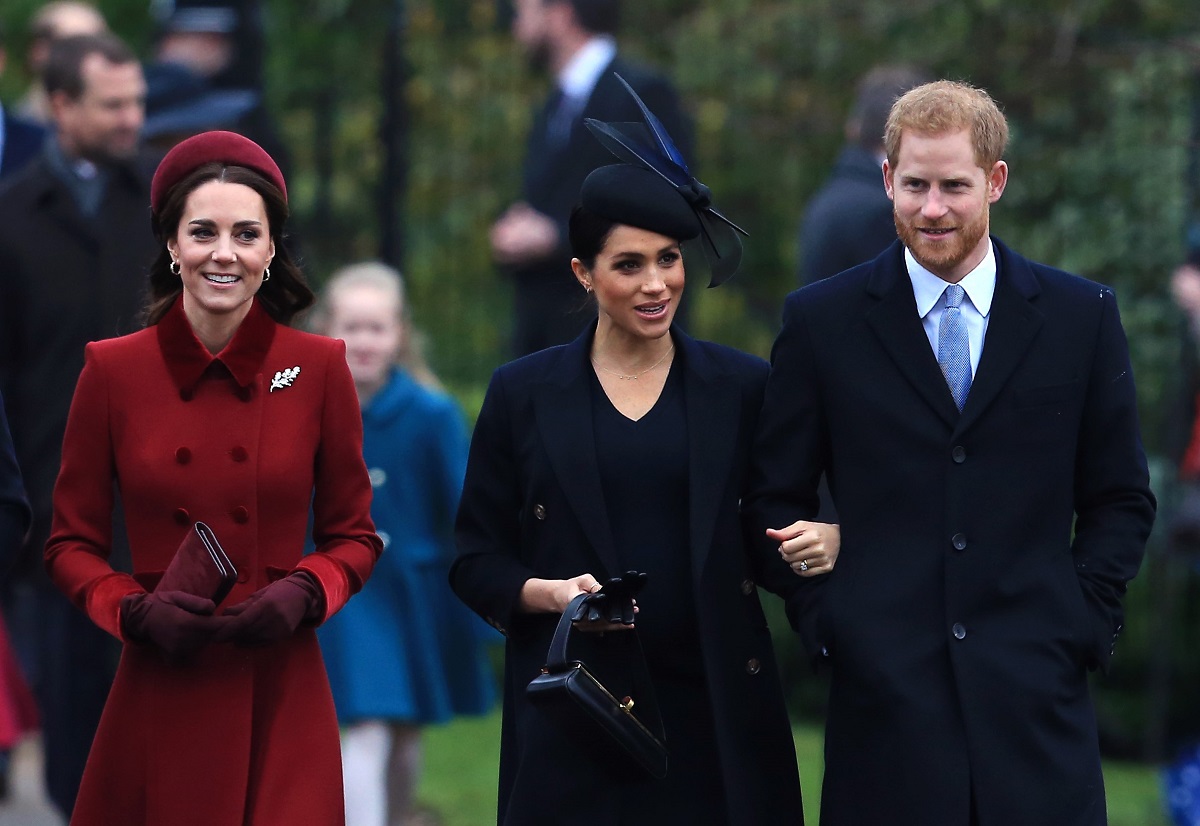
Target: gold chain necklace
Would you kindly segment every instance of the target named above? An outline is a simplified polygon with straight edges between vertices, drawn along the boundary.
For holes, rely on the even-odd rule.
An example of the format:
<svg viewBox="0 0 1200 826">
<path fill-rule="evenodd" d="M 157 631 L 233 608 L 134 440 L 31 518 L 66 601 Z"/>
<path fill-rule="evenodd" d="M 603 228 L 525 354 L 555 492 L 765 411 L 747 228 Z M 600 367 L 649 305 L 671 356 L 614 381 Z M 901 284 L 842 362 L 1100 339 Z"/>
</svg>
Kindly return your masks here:
<svg viewBox="0 0 1200 826">
<path fill-rule="evenodd" d="M 595 367 L 621 380 L 636 380 L 647 373 L 652 371 L 661 365 L 674 351 L 674 344 L 668 350 L 659 360 L 649 367 L 635 374 L 623 374 L 605 367 L 599 364 L 594 357 L 590 359 Z"/>
</svg>

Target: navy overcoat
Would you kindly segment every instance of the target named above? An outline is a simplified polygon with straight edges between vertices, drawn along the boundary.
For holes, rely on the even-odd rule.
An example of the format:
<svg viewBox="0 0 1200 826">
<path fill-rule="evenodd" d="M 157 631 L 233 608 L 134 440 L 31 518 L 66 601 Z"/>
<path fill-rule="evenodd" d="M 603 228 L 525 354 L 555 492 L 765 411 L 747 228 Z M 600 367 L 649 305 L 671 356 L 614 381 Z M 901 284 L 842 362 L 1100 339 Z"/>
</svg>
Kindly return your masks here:
<svg viewBox="0 0 1200 826">
<path fill-rule="evenodd" d="M 842 549 L 832 574 L 803 582 L 788 606 L 811 654 L 832 668 L 821 823 L 965 826 L 974 797 L 979 826 L 1097 826 L 1106 822 L 1096 723 L 1087 683 L 1088 667 L 1106 667 L 1123 621 L 1121 602 L 1127 583 L 1137 572 L 1155 511 L 1140 434 L 1128 350 L 1112 290 L 1027 260 L 996 241 L 998 277 L 979 367 L 962 412 L 955 406 L 917 312 L 899 241 L 873 261 L 789 295 L 762 412 L 747 510 L 751 534 L 816 513 L 818 479 L 825 470 L 842 527 Z"/>
</svg>

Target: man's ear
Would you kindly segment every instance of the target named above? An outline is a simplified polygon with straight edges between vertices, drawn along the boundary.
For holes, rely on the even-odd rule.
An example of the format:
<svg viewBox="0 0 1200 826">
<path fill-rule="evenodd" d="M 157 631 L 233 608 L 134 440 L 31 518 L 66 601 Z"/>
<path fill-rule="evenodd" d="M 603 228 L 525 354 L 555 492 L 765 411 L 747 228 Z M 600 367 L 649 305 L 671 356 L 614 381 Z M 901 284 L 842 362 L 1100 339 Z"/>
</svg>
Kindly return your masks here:
<svg viewBox="0 0 1200 826">
<path fill-rule="evenodd" d="M 988 200 L 989 204 L 997 202 L 1003 193 L 1007 183 L 1008 177 L 1008 167 L 1006 162 L 1001 160 L 996 162 L 988 176 L 989 191 L 988 196 Z"/>
</svg>

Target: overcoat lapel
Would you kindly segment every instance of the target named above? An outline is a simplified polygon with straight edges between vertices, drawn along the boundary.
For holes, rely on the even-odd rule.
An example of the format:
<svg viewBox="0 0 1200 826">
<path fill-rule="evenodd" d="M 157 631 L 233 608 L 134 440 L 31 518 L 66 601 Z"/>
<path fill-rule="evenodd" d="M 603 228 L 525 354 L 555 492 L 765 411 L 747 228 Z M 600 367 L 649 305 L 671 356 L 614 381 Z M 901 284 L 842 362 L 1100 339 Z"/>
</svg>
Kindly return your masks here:
<svg viewBox="0 0 1200 826">
<path fill-rule="evenodd" d="M 534 388 L 533 398 L 536 427 L 558 482 L 591 544 L 609 576 L 617 575 L 621 569 L 607 515 L 596 455 L 591 394 L 588 374 L 588 353 L 594 330 L 594 325 L 574 341 L 561 349 L 558 360 L 550 367 L 547 379 Z"/>
<path fill-rule="evenodd" d="M 732 378 L 717 370 L 701 348 L 690 337 L 677 332 L 675 336 L 684 356 L 683 360 L 689 451 L 689 526 L 693 573 L 698 584 L 711 548 L 720 500 L 728 482 L 738 436 L 736 430 L 731 431 L 738 421 L 741 397 L 737 383 Z"/>
<path fill-rule="evenodd" d="M 979 365 L 956 429 L 961 432 L 977 420 L 995 398 L 1017 367 L 1042 325 L 1045 316 L 1030 302 L 1040 292 L 1040 287 L 1025 259 L 1011 252 L 998 241 L 994 241 L 998 254 L 997 282 L 987 331 Z"/>
<path fill-rule="evenodd" d="M 917 311 L 911 283 L 904 269 L 900 244 L 897 242 L 877 259 L 867 285 L 867 292 L 880 300 L 866 315 L 867 321 L 900 371 L 939 416 L 952 426 L 961 417 L 924 331 Z"/>
</svg>

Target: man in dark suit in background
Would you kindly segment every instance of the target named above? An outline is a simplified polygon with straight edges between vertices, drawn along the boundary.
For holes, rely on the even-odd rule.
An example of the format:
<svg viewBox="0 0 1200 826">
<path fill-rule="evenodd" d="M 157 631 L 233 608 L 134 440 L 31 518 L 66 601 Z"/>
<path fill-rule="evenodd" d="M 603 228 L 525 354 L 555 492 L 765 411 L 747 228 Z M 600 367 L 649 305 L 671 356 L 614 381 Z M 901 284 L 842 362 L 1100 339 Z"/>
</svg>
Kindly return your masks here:
<svg viewBox="0 0 1200 826">
<path fill-rule="evenodd" d="M 832 574 L 794 582 L 787 609 L 812 658 L 830 669 L 822 823 L 910 826 L 1101 826 L 1107 820 L 1096 725 L 1086 671 L 1107 666 L 1123 622 L 1122 596 L 1140 564 L 1155 512 L 1137 416 L 1135 387 L 1114 293 L 1106 287 L 1025 259 L 989 235 L 989 208 L 1005 191 L 1007 124 L 990 96 L 965 84 L 941 81 L 913 89 L 896 103 L 887 122 L 884 174 L 900 239 L 874 260 L 790 294 L 774 351 L 745 508 L 751 538 L 787 552 L 794 531 L 775 530 L 816 512 L 818 478 L 826 470 L 841 524 L 842 550 Z"/>
<path fill-rule="evenodd" d="M 0 179 L 7 177 L 17 170 L 36 155 L 44 138 L 44 129 L 38 125 L 15 116 L 0 103 Z M 0 76 L 3 73 L 7 59 L 7 53 L 5 45 L 5 31 L 0 23 Z"/>
<path fill-rule="evenodd" d="M 156 249 L 148 218 L 149 184 L 157 160 L 140 149 L 145 87 L 141 66 L 132 50 L 108 33 L 55 40 L 44 73 L 54 127 L 54 139 L 45 142 L 41 154 L 0 187 L 0 382 L 35 519 L 12 578 L 5 581 L 14 640 L 23 657 L 42 711 L 47 791 L 64 814 L 71 811 L 86 758 L 114 672 L 120 645 L 79 611 L 48 581 L 41 555 L 50 528 L 52 492 L 58 470 L 67 415 L 88 342 L 137 330 L 147 270 Z M 120 564 L 122 528 L 116 525 L 114 554 Z"/>
<path fill-rule="evenodd" d="M 522 355 L 575 339 L 594 312 L 571 273 L 566 221 L 578 198 L 584 178 L 597 167 L 613 163 L 615 159 L 585 128 L 585 117 L 608 122 L 642 122 L 641 114 L 614 74 L 621 74 L 662 122 L 687 159 L 691 156 L 691 135 L 677 97 L 665 78 L 619 57 L 614 36 L 618 24 L 619 0 L 516 0 L 512 33 L 536 69 L 551 72 L 555 85 L 535 120 L 529 137 L 524 172 L 522 197 L 495 222 L 490 237 L 494 260 L 512 277 L 514 285 L 514 355 Z"/>
<path fill-rule="evenodd" d="M 801 286 L 831 276 L 872 259 L 897 239 L 891 205 L 882 181 L 881 169 L 884 158 L 883 133 L 889 111 L 897 98 L 909 89 L 933 79 L 926 71 L 908 66 L 884 65 L 870 70 L 859 82 L 853 107 L 845 125 L 846 140 L 830 176 L 807 206 L 799 235 L 799 282 Z"/>
</svg>

